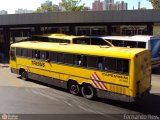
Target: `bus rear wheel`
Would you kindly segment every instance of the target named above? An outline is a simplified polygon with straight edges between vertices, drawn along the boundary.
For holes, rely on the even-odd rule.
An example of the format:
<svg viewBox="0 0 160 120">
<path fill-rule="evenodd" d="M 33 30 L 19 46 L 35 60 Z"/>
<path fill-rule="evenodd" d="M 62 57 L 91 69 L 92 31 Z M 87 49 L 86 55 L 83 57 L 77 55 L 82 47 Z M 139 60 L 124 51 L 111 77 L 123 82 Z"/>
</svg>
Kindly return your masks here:
<svg viewBox="0 0 160 120">
<path fill-rule="evenodd" d="M 70 93 L 74 95 L 79 95 L 80 93 L 80 87 L 78 83 L 74 81 L 70 81 L 72 82 L 69 82 L 68 88 Z"/>
<path fill-rule="evenodd" d="M 28 75 L 26 71 L 24 70 L 22 70 L 21 73 L 21 79 L 26 80 L 28 79 Z"/>
<path fill-rule="evenodd" d="M 83 96 L 84 97 L 88 99 L 92 99 L 95 98 L 95 92 L 96 94 L 95 89 L 90 85 L 86 84 L 82 86 L 81 91 L 81 92 Z"/>
</svg>

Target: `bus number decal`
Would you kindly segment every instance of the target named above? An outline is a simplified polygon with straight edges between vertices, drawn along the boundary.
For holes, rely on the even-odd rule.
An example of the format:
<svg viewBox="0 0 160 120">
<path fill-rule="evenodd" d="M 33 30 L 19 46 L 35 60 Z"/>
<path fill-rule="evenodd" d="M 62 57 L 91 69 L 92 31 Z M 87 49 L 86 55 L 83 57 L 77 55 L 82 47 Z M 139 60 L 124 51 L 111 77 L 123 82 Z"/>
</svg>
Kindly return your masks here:
<svg viewBox="0 0 160 120">
<path fill-rule="evenodd" d="M 43 67 L 45 67 L 45 63 L 42 62 L 32 61 L 32 65 Z"/>
</svg>

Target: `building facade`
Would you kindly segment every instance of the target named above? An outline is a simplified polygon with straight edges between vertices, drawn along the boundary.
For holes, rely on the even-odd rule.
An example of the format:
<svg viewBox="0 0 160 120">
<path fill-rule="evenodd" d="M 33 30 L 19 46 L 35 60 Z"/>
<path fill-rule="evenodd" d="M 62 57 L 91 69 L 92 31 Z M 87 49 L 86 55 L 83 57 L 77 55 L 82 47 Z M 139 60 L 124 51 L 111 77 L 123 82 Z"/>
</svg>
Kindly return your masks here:
<svg viewBox="0 0 160 120">
<path fill-rule="evenodd" d="M 125 11 L 121 10 L 123 11 L 94 11 L 60 12 L 53 12 L 42 14 L 44 13 L 24 14 L 1 15 L 0 16 L 0 52 L 4 52 L 5 56 L 9 56 L 9 53 L 10 43 L 14 42 L 21 39 L 27 38 L 35 34 L 56 33 L 62 33 L 76 35 L 94 35 L 98 36 L 111 35 L 128 35 L 126 36 L 133 35 L 160 35 L 160 16 L 156 15 L 160 13 L 160 10 L 133 10 Z"/>
<path fill-rule="evenodd" d="M 95 0 L 92 4 L 92 10 L 95 11 L 102 11 L 103 9 L 103 2 L 102 2 L 99 0 Z"/>
<path fill-rule="evenodd" d="M 0 15 L 4 15 L 9 13 L 5 10 L 1 10 L 0 13 Z"/>
<path fill-rule="evenodd" d="M 123 1 L 118 1 L 115 3 L 114 4 L 114 0 L 104 0 L 103 3 L 103 10 L 128 10 L 128 3 L 126 3 Z"/>
<path fill-rule="evenodd" d="M 116 4 L 117 6 L 117 10 L 128 10 L 128 3 L 126 3 L 123 1 L 120 2 Z"/>
<path fill-rule="evenodd" d="M 114 4 L 114 0 L 104 0 L 103 3 L 103 10 L 111 10 L 111 9 Z"/>
<path fill-rule="evenodd" d="M 19 10 L 15 10 L 15 14 L 22 14 L 29 13 L 33 13 L 33 11 L 32 10 L 22 9 L 17 9 Z"/>
</svg>

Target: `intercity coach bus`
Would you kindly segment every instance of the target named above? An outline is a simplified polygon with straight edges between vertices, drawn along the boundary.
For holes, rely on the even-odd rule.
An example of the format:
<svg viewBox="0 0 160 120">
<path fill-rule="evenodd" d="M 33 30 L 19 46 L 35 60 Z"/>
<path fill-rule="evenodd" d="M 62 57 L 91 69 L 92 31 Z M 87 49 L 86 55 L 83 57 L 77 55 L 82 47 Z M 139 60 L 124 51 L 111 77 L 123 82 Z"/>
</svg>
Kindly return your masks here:
<svg viewBox="0 0 160 120">
<path fill-rule="evenodd" d="M 89 99 L 93 99 L 95 97 L 99 97 L 128 102 L 132 102 L 137 100 L 144 95 L 148 94 L 151 88 L 151 71 L 150 54 L 149 50 L 145 49 L 136 48 L 114 47 L 87 45 L 79 45 L 63 43 L 55 43 L 32 41 L 26 41 L 12 44 L 10 50 L 10 62 L 11 72 L 17 74 L 21 75 L 21 78 L 25 80 L 30 79 L 36 80 L 50 84 L 67 89 L 68 89 L 71 94 L 77 95 L 82 94 L 85 98 Z"/>
<path fill-rule="evenodd" d="M 106 40 L 98 37 L 96 36 L 76 36 L 72 35 L 60 34 L 44 34 L 42 35 L 34 35 L 28 40 L 31 41 L 37 41 L 46 42 L 61 43 L 79 44 L 92 45 L 106 45 L 113 46 L 113 44 L 112 44 Z"/>
<path fill-rule="evenodd" d="M 110 42 L 111 43 L 115 46 L 131 47 L 134 48 L 146 48 L 150 50 L 151 52 L 151 58 L 152 66 L 153 70 L 155 68 L 160 68 L 160 36 L 156 36 L 142 35 L 137 35 L 133 36 L 111 36 L 101 37 L 104 39 Z"/>
</svg>

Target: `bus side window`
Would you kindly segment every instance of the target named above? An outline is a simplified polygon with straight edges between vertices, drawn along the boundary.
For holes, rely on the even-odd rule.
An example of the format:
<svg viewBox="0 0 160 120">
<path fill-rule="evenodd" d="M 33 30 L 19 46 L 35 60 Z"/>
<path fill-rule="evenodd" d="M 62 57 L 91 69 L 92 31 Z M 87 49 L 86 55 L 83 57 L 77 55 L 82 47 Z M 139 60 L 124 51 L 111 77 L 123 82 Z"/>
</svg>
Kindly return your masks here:
<svg viewBox="0 0 160 120">
<path fill-rule="evenodd" d="M 28 56 L 28 52 L 27 49 L 21 49 L 21 53 L 23 57 L 27 57 Z"/>
<path fill-rule="evenodd" d="M 104 70 L 104 61 L 103 57 L 98 57 L 98 69 L 100 70 Z"/>
<path fill-rule="evenodd" d="M 123 61 L 123 73 L 129 73 L 129 60 L 125 59 Z"/>
<path fill-rule="evenodd" d="M 87 67 L 87 56 L 83 56 L 82 65 L 85 67 Z"/>
<path fill-rule="evenodd" d="M 21 48 L 16 48 L 16 56 L 21 56 Z"/>
<path fill-rule="evenodd" d="M 57 58 L 58 54 L 57 52 L 50 52 L 49 57 L 51 61 L 57 62 Z"/>
<path fill-rule="evenodd" d="M 146 48 L 146 42 L 138 42 L 138 48 Z"/>
<path fill-rule="evenodd" d="M 116 60 L 117 62 L 116 58 L 111 58 L 107 57 L 109 58 L 105 58 L 105 65 L 104 69 L 110 71 L 116 71 L 117 67 Z"/>
<path fill-rule="evenodd" d="M 74 58 L 74 64 L 80 66 L 82 65 L 82 55 L 75 55 Z"/>
<path fill-rule="evenodd" d="M 32 52 L 33 56 L 32 57 L 36 59 L 40 59 L 40 51 L 36 50 L 32 50 L 34 51 Z"/>
<path fill-rule="evenodd" d="M 127 74 L 125 73 L 129 73 L 129 60 L 125 59 L 119 59 L 118 57 L 117 62 L 117 72 Z"/>
<path fill-rule="evenodd" d="M 138 48 L 138 43 L 135 41 L 125 41 L 124 43 L 126 48 L 128 46 L 131 48 Z"/>
<path fill-rule="evenodd" d="M 75 65 L 87 67 L 87 56 L 81 55 L 75 55 L 74 62 Z"/>
<path fill-rule="evenodd" d="M 11 53 L 10 51 L 11 59 L 11 60 L 15 61 L 16 59 L 15 52 L 15 48 L 11 48 Z"/>
<path fill-rule="evenodd" d="M 63 63 L 64 61 L 64 54 L 62 53 L 58 53 L 57 58 L 57 62 Z"/>
<path fill-rule="evenodd" d="M 46 51 L 40 51 L 40 59 L 45 60 L 46 60 Z"/>
<path fill-rule="evenodd" d="M 74 44 L 86 44 L 90 45 L 90 38 L 74 38 L 73 41 Z"/>
<path fill-rule="evenodd" d="M 91 68 L 96 68 L 97 70 L 98 65 L 97 67 L 98 61 L 98 57 L 92 56 L 88 56 L 88 62 L 87 60 L 88 64 L 88 67 Z"/>
<path fill-rule="evenodd" d="M 64 56 L 64 63 L 71 64 L 73 64 L 73 54 L 71 54 L 65 53 Z"/>
<path fill-rule="evenodd" d="M 28 51 L 27 57 L 30 58 L 32 58 L 32 50 L 30 49 L 26 50 Z"/>
<path fill-rule="evenodd" d="M 112 40 L 112 44 L 115 46 L 123 46 L 123 41 L 117 40 Z"/>
</svg>

